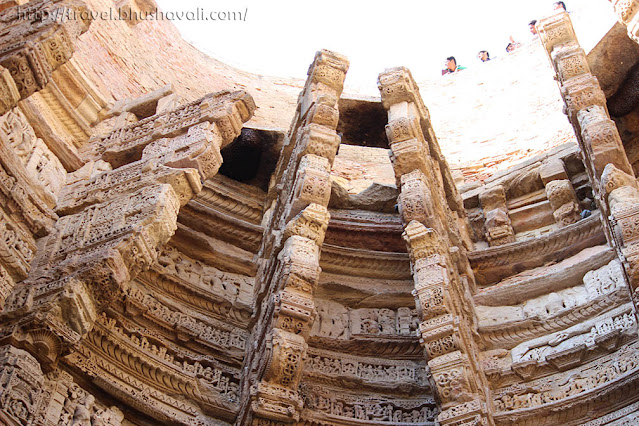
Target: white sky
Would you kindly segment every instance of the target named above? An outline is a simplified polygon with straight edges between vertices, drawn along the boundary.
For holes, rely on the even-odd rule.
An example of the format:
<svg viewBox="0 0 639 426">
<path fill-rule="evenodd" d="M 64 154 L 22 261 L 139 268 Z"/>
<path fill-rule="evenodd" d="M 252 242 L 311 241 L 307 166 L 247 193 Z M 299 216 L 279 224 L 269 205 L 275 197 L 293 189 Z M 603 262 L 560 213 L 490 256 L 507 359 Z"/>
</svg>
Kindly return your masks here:
<svg viewBox="0 0 639 426">
<path fill-rule="evenodd" d="M 417 79 L 439 76 L 446 56 L 456 56 L 458 64 L 469 67 L 478 65 L 477 51 L 488 50 L 492 57 L 505 55 L 505 48 L 511 35 L 518 41 L 525 42 L 530 40 L 528 21 L 552 14 L 552 0 L 460 0 L 450 1 L 406 0 L 374 1 L 324 0 L 313 2 L 286 0 L 267 1 L 263 0 L 156 0 L 163 11 L 191 11 L 199 7 L 209 11 L 248 11 L 245 21 L 174 21 L 184 38 L 204 52 L 231 65 L 260 74 L 304 78 L 315 51 L 325 48 L 344 54 L 349 58 L 351 65 L 346 82 L 347 86 L 369 86 L 375 83 L 378 74 L 386 68 L 400 65 L 409 67 Z M 582 46 L 587 50 L 607 31 L 615 20 L 610 3 L 606 0 L 566 0 Z"/>
</svg>

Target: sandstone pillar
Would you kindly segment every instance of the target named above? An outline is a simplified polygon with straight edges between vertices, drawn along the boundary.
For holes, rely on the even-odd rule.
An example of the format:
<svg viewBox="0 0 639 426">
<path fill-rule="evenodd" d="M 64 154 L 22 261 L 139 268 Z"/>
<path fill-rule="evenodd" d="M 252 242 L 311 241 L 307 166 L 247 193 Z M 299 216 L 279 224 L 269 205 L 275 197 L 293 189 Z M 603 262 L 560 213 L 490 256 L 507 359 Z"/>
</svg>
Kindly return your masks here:
<svg viewBox="0 0 639 426">
<path fill-rule="evenodd" d="M 319 257 L 329 219 L 328 206 L 331 191 L 330 172 L 340 141 L 336 131 L 339 116 L 338 103 L 349 62 L 343 56 L 327 51 L 319 51 L 309 70 L 307 82 L 299 98 L 296 116 L 283 147 L 276 172 L 278 186 L 271 189 L 271 204 L 267 216 L 264 236 L 260 253 L 260 267 L 257 277 L 256 327 L 253 336 L 253 345 L 249 348 L 245 363 L 251 370 L 245 382 L 253 384 L 246 390 L 250 395 L 238 419 L 238 424 L 271 425 L 292 423 L 298 420 L 302 404 L 298 389 L 307 349 L 306 343 L 314 318 L 313 292 L 320 275 Z"/>
<path fill-rule="evenodd" d="M 546 195 L 550 203 L 556 223 L 561 227 L 577 222 L 580 218 L 580 210 L 577 197 L 572 184 L 569 179 L 563 163 L 560 159 L 551 159 L 544 162 L 540 169 L 540 176 L 545 187 Z"/>
<path fill-rule="evenodd" d="M 387 134 L 392 153 L 391 157 L 400 188 L 399 207 L 404 229 L 403 235 L 408 247 L 415 288 L 414 293 L 421 321 L 420 328 L 423 344 L 441 405 L 441 412 L 438 417 L 439 424 L 492 424 L 488 407 L 489 401 L 487 384 L 476 359 L 478 352 L 473 336 L 475 322 L 469 290 L 473 277 L 464 252 L 471 246 L 467 236 L 465 215 L 447 163 L 441 153 L 417 86 L 408 70 L 404 68 L 395 68 L 381 73 L 378 80 L 384 108 L 388 111 Z"/>
<path fill-rule="evenodd" d="M 483 192 L 479 195 L 481 205 L 484 212 L 486 233 L 486 238 L 490 246 L 496 246 L 510 243 L 515 241 L 515 233 L 510 219 L 508 215 L 508 209 L 506 203 L 506 196 L 505 191 L 502 185 L 498 185 Z"/>
<path fill-rule="evenodd" d="M 565 13 L 560 13 L 542 20 L 537 24 L 542 42 L 557 74 L 557 78 L 566 106 L 566 113 L 574 128 L 583 156 L 583 160 L 591 182 L 595 198 L 602 212 L 602 219 L 608 240 L 616 250 L 623 263 L 633 295 L 639 285 L 639 201 L 636 195 L 637 185 L 632 169 L 625 152 L 617 127 L 608 114 L 605 96 L 597 80 L 590 72 L 585 53 L 578 44 L 569 15 Z"/>
</svg>

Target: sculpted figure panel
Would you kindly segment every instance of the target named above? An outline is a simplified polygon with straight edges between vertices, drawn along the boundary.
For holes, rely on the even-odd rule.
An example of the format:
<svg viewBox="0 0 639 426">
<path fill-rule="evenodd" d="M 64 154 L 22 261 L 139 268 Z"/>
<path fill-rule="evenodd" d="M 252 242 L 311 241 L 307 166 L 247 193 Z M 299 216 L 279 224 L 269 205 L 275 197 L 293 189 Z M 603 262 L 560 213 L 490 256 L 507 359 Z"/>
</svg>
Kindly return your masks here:
<svg viewBox="0 0 639 426">
<path fill-rule="evenodd" d="M 179 252 L 175 247 L 167 246 L 158 253 L 158 265 L 162 273 L 201 287 L 205 288 L 215 295 L 221 295 L 227 300 L 233 303 L 237 302 L 243 305 L 249 305 L 254 285 L 254 278 L 238 274 L 226 272 L 205 264 L 197 260 L 192 259 L 188 256 Z"/>
<path fill-rule="evenodd" d="M 628 304 L 615 309 L 607 315 L 601 316 L 566 329 L 519 345 L 512 350 L 512 359 L 515 364 L 531 360 L 539 362 L 548 359 L 550 355 L 560 353 L 577 348 L 592 350 L 602 344 L 601 338 L 605 336 L 619 338 L 624 335 L 631 336 L 637 329 L 636 319 Z"/>
<path fill-rule="evenodd" d="M 418 322 L 417 311 L 412 308 L 400 308 L 396 310 L 380 308 L 351 309 L 335 302 L 324 300 L 317 300 L 317 310 L 318 316 L 314 323 L 311 334 L 313 336 L 344 340 L 360 337 L 374 337 L 415 336 Z"/>
<path fill-rule="evenodd" d="M 335 392 L 322 386 L 303 384 L 301 388 L 301 393 L 306 408 L 312 413 L 322 413 L 328 417 L 344 421 L 350 419 L 362 421 L 372 421 L 391 424 L 403 423 L 410 424 L 433 424 L 437 413 L 433 400 L 427 397 L 416 399 L 393 399 L 381 396 L 362 397 L 339 392 Z"/>
<path fill-rule="evenodd" d="M 495 396 L 494 402 L 497 411 L 511 411 L 535 407 L 558 402 L 571 396 L 587 393 L 595 389 L 617 380 L 622 377 L 636 372 L 638 366 L 637 350 L 636 345 L 630 345 L 617 352 L 569 373 L 563 374 L 563 380 L 556 376 L 537 380 L 526 385 L 514 385 L 500 390 Z"/>
<path fill-rule="evenodd" d="M 39 362 L 27 352 L 8 345 L 0 347 L 0 407 L 10 420 L 23 425 L 33 423 L 38 413 L 38 409 L 43 397 L 42 392 L 42 386 L 44 382 L 44 378 Z"/>
<path fill-rule="evenodd" d="M 64 184 L 66 177 L 66 171 L 57 157 L 53 154 L 42 140 L 36 136 L 34 130 L 27 121 L 25 116 L 17 107 L 0 117 L 0 138 L 7 143 L 20 159 L 28 172 L 38 180 L 47 191 L 53 195 L 58 193 Z"/>
</svg>

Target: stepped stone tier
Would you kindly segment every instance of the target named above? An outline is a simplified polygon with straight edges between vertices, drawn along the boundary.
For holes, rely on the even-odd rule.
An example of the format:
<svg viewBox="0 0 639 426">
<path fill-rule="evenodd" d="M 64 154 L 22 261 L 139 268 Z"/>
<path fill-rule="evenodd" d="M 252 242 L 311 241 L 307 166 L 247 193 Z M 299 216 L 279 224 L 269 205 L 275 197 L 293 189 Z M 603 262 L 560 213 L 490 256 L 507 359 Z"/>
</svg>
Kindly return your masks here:
<svg viewBox="0 0 639 426">
<path fill-rule="evenodd" d="M 378 97 L 345 95 L 348 58 L 323 49 L 314 56 L 305 82 L 253 75 L 219 63 L 187 46 L 168 21 L 52 19 L 53 11 L 154 10 L 153 0 L 0 0 L 0 343 L 0 425 L 315 425 L 618 425 L 639 423 L 639 182 L 639 2 L 611 1 L 620 20 L 588 54 L 580 46 L 568 14 L 561 13 L 538 20 L 539 40 L 508 57 L 491 61 L 490 67 L 535 63 L 534 82 L 551 88 L 533 110 L 549 127 L 530 126 L 525 137 L 552 139 L 531 151 L 521 150 L 520 133 L 509 136 L 517 148 L 509 158 L 478 158 L 460 165 L 455 155 L 465 143 L 450 146 L 452 120 L 441 126 L 429 111 L 434 85 L 419 84 L 407 68 L 390 68 L 378 74 Z M 483 143 L 489 153 L 503 141 L 503 129 Z M 466 77 L 461 73 L 439 81 L 448 89 Z"/>
</svg>

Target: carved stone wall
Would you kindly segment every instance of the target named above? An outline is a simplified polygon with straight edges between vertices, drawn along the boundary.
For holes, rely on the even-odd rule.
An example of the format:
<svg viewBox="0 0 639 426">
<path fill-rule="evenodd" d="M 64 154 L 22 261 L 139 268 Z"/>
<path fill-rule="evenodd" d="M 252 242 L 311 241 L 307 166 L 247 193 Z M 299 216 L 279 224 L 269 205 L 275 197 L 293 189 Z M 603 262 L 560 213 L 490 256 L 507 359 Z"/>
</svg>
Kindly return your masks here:
<svg viewBox="0 0 639 426">
<path fill-rule="evenodd" d="M 556 70 L 561 91 L 566 103 L 566 111 L 578 137 L 588 172 L 593 183 L 593 190 L 596 199 L 604 213 L 604 225 L 609 241 L 619 252 L 624 264 L 632 289 L 636 288 L 637 248 L 634 244 L 634 219 L 633 208 L 636 197 L 636 182 L 632 168 L 625 153 L 617 127 L 608 114 L 605 97 L 595 77 L 591 74 L 584 52 L 579 46 L 568 14 L 558 14 L 543 20 L 539 23 L 541 39 Z M 623 203 L 619 203 L 622 192 Z"/>
<path fill-rule="evenodd" d="M 163 69 L 136 82 L 129 68 L 90 54 L 91 44 L 106 53 L 122 51 L 102 45 L 105 28 L 123 30 L 129 39 L 161 28 L 138 19 L 115 23 L 89 22 L 20 18 L 16 6 L 35 17 L 57 8 L 86 9 L 80 2 L 44 0 L 0 3 L 0 18 L 6 30 L 0 37 L 0 220 L 0 423 L 14 425 L 354 425 L 632 424 L 639 417 L 636 307 L 639 187 L 620 137 L 633 118 L 607 114 L 623 102 L 604 98 L 565 13 L 540 20 L 539 33 L 555 71 L 579 145 L 565 144 L 470 186 L 449 168 L 417 85 L 407 68 L 393 68 L 379 75 L 380 100 L 341 100 L 348 59 L 330 51 L 318 51 L 310 67 L 288 132 L 260 128 L 252 118 L 258 106 L 289 118 L 292 113 L 263 93 L 257 106 L 248 92 L 223 90 L 189 102 Z M 353 196 L 335 193 L 349 186 L 347 166 L 355 170 L 383 167 L 385 180 Z M 95 8 L 117 6 L 132 12 L 154 10 L 154 1 L 87 0 Z M 631 34 L 636 17 L 634 2 L 614 3 Z M 230 75 L 210 86 L 244 86 L 246 75 L 235 81 Z M 362 152 L 365 134 L 375 128 L 375 147 Z M 140 70 L 168 63 L 150 58 Z M 339 155 L 342 142 L 352 144 Z"/>
<path fill-rule="evenodd" d="M 53 11 L 64 9 L 79 11 L 87 10 L 82 3 L 61 1 L 40 0 L 30 2 L 26 7 L 11 7 L 0 12 L 4 29 L 0 42 L 0 112 L 4 113 L 16 105 L 19 100 L 24 99 L 44 88 L 49 83 L 53 71 L 69 60 L 74 50 L 75 39 L 88 29 L 90 22 L 81 19 L 55 20 L 57 14 Z M 78 17 L 84 16 L 78 12 Z"/>
<path fill-rule="evenodd" d="M 639 43 L 639 3 L 635 0 L 609 0 L 613 7 L 616 15 L 621 23 L 627 26 L 628 36 L 632 39 Z"/>
</svg>

